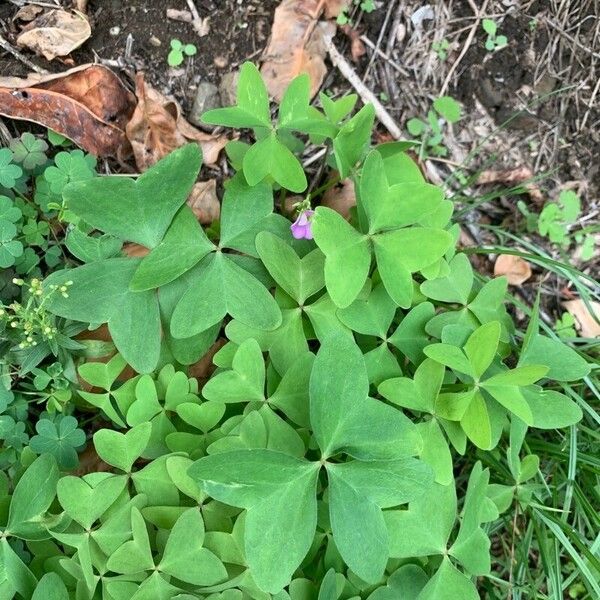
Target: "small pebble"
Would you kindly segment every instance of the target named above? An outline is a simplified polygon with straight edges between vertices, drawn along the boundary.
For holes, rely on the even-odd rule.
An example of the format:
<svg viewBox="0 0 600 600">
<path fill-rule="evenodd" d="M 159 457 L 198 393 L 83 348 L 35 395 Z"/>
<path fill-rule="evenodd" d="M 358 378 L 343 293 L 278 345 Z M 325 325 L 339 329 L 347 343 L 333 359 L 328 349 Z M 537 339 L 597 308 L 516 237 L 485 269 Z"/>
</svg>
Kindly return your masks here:
<svg viewBox="0 0 600 600">
<path fill-rule="evenodd" d="M 214 59 L 214 63 L 217 68 L 221 69 L 225 68 L 228 64 L 228 60 L 226 57 L 220 56 L 216 56 Z"/>
<path fill-rule="evenodd" d="M 109 31 L 110 35 L 114 36 L 118 36 L 121 30 L 122 29 L 118 26 L 113 26 Z"/>
<path fill-rule="evenodd" d="M 149 41 L 151 45 L 156 47 L 160 47 L 162 44 L 161 40 L 157 37 L 153 35 L 149 38 Z"/>
<path fill-rule="evenodd" d="M 192 108 L 188 116 L 189 122 L 201 127 L 206 125 L 201 122 L 201 117 L 204 112 L 220 107 L 219 89 L 213 84 L 209 82 L 201 82 L 198 87 Z"/>
</svg>

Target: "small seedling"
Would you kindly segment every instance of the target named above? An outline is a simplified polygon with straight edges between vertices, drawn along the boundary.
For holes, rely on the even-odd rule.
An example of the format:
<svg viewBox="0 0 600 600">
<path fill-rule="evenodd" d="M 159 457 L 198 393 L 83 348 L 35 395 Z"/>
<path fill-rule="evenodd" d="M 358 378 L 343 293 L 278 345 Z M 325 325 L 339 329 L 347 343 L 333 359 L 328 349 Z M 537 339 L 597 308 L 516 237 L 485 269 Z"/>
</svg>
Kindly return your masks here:
<svg viewBox="0 0 600 600">
<path fill-rule="evenodd" d="M 518 202 L 517 206 L 526 219 L 528 231 L 535 231 L 566 250 L 574 242 L 581 246 L 580 255 L 582 260 L 589 260 L 594 254 L 595 243 L 594 234 L 597 229 L 596 227 L 570 232 L 572 226 L 576 224 L 580 216 L 581 210 L 581 201 L 575 192 L 568 190 L 560 193 L 558 201 L 546 203 L 539 215 L 530 212 L 523 202 Z"/>
<path fill-rule="evenodd" d="M 443 39 L 438 42 L 434 42 L 432 45 L 432 49 L 437 55 L 440 61 L 445 61 L 448 56 L 448 51 L 450 44 L 447 39 Z"/>
<path fill-rule="evenodd" d="M 434 101 L 433 107 L 428 113 L 426 120 L 415 118 L 410 119 L 407 123 L 407 129 L 412 136 L 421 138 L 421 158 L 425 158 L 429 152 L 436 156 L 446 156 L 448 152 L 447 148 L 443 144 L 443 132 L 442 128 L 444 123 L 455 123 L 461 118 L 461 109 L 459 103 L 450 96 L 442 96 Z"/>
<path fill-rule="evenodd" d="M 483 29 L 488 35 L 485 44 L 486 49 L 491 52 L 501 48 L 507 45 L 507 40 L 506 36 L 502 35 L 496 35 L 497 31 L 497 25 L 493 20 L 489 19 L 483 19 L 482 24 Z"/>
<path fill-rule="evenodd" d="M 172 67 L 177 67 L 183 63 L 185 56 L 191 57 L 197 53 L 197 49 L 195 45 L 191 44 L 183 44 L 179 39 L 172 39 L 170 43 L 171 48 L 167 60 L 168 64 Z"/>
<path fill-rule="evenodd" d="M 567 312 L 565 312 L 556 322 L 554 329 L 559 337 L 564 339 L 568 339 L 577 337 L 577 333 L 575 327 L 576 323 L 575 319 L 573 315 Z"/>
<path fill-rule="evenodd" d="M 370 13 L 374 11 L 376 7 L 374 0 L 353 0 L 354 4 L 360 7 L 361 10 L 366 13 Z M 340 25 L 352 24 L 348 12 L 348 8 L 346 8 L 338 15 L 337 19 L 337 23 Z"/>
</svg>

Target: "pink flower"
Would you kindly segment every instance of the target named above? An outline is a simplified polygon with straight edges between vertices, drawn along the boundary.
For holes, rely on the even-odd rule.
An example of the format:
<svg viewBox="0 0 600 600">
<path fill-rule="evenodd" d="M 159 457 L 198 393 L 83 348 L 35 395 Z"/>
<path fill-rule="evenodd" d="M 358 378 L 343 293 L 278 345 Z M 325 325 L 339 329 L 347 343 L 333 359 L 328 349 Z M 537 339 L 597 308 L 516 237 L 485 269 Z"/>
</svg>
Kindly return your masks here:
<svg viewBox="0 0 600 600">
<path fill-rule="evenodd" d="M 297 239 L 313 239 L 312 228 L 312 217 L 315 211 L 307 209 L 300 212 L 297 219 L 290 227 L 293 237 Z"/>
</svg>

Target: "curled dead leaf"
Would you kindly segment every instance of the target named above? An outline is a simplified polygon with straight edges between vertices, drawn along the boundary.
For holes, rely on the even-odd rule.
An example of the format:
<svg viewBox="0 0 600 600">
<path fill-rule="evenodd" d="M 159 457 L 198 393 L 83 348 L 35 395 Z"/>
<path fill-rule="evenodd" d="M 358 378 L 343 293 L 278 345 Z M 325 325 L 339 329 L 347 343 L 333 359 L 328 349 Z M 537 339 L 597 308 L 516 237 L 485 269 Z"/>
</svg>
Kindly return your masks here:
<svg viewBox="0 0 600 600">
<path fill-rule="evenodd" d="M 521 285 L 531 277 L 532 271 L 529 263 L 522 258 L 514 255 L 500 254 L 497 259 L 494 266 L 494 277 L 506 276 L 509 284 L 517 286 Z"/>
<path fill-rule="evenodd" d="M 45 10 L 40 6 L 29 4 L 20 8 L 15 14 L 11 20 L 16 21 L 30 22 Z"/>
<path fill-rule="evenodd" d="M 351 179 L 346 179 L 339 184 L 331 188 L 325 193 L 320 204 L 334 210 L 348 220 L 350 217 L 350 211 L 356 204 L 356 197 L 354 183 Z"/>
<path fill-rule="evenodd" d="M 308 73 L 311 83 L 311 97 L 316 94 L 327 72 L 324 60 L 327 51 L 325 40 L 335 34 L 335 24 L 327 22 L 317 23 L 325 3 L 321 0 L 284 0 L 275 11 L 270 42 L 265 52 L 266 57 L 261 70 L 270 94 L 279 101 L 290 82 L 299 74 Z"/>
<path fill-rule="evenodd" d="M 26 26 L 16 40 L 18 45 L 29 49 L 50 61 L 59 56 L 66 56 L 79 47 L 91 36 L 91 28 L 89 23 L 83 15 L 60 10 L 50 10 L 37 17 Z"/>
<path fill-rule="evenodd" d="M 196 183 L 193 188 L 187 203 L 194 213 L 197 219 L 201 224 L 206 225 L 210 224 L 220 218 L 220 205 L 216 190 L 216 180 L 212 179 L 210 180 Z"/>
<path fill-rule="evenodd" d="M 356 29 L 349 25 L 344 25 L 339 28 L 349 38 L 351 43 L 350 49 L 352 60 L 357 63 L 361 57 L 366 54 L 366 48 L 361 38 L 360 34 Z"/>
<path fill-rule="evenodd" d="M 167 98 L 145 83 L 143 73 L 138 73 L 136 77 L 136 92 L 138 103 L 131 119 L 126 127 L 126 134 L 132 146 L 136 164 L 142 172 L 175 149 L 189 142 L 197 142 L 202 150 L 205 164 L 211 165 L 217 161 L 220 152 L 229 140 L 226 136 L 205 133 L 193 127 L 182 116 L 180 107 L 175 101 Z"/>
<path fill-rule="evenodd" d="M 582 337 L 587 338 L 595 338 L 600 337 L 600 302 L 590 301 L 590 308 L 588 308 L 582 299 L 569 300 L 561 304 L 575 319 L 578 325 L 577 329 Z"/>
<path fill-rule="evenodd" d="M 34 122 L 51 129 L 69 138 L 85 150 L 99 157 L 116 156 L 118 152 L 127 142 L 124 129 L 132 114 L 135 106 L 135 97 L 124 85 L 115 73 L 103 66 L 86 64 L 62 73 L 45 75 L 33 74 L 24 79 L 9 77 L 0 77 L 0 114 L 6 117 Z"/>
</svg>

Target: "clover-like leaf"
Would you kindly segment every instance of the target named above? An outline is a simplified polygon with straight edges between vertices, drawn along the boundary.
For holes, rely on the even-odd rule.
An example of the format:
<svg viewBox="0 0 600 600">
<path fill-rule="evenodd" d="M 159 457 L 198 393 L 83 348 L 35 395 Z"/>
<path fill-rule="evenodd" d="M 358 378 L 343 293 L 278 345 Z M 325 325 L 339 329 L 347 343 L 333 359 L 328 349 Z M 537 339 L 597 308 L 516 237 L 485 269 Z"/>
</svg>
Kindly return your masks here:
<svg viewBox="0 0 600 600">
<path fill-rule="evenodd" d="M 63 469 L 71 469 L 77 466 L 78 462 L 77 449 L 84 445 L 86 439 L 84 431 L 78 428 L 78 421 L 72 416 L 57 415 L 53 421 L 42 417 L 36 424 L 36 434 L 30 440 L 30 448 L 39 454 L 46 453 L 52 454 Z"/>
</svg>

